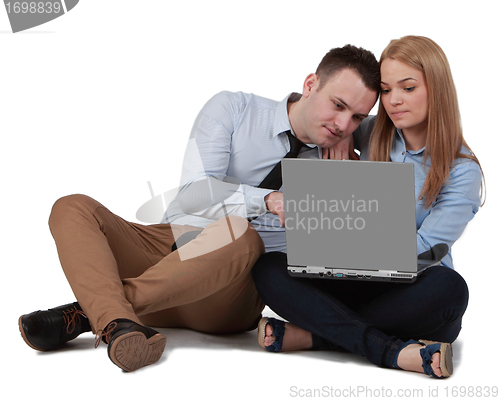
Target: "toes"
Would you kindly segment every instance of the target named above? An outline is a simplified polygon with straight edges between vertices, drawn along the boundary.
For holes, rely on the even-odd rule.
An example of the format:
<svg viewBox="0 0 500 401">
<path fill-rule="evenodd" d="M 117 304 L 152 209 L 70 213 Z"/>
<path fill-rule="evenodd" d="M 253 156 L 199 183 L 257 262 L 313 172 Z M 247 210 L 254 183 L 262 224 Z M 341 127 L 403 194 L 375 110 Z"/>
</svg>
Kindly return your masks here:
<svg viewBox="0 0 500 401">
<path fill-rule="evenodd" d="M 273 334 L 273 330 L 270 324 L 266 324 L 265 329 L 265 334 L 264 343 L 266 347 L 267 347 L 273 344 L 275 340 L 275 336 L 271 335 Z"/>
<path fill-rule="evenodd" d="M 267 336 L 267 334 L 264 340 L 264 344 L 266 347 L 270 346 L 274 343 L 275 339 L 275 337 L 273 336 Z"/>
<path fill-rule="evenodd" d="M 265 334 L 266 338 L 272 336 L 273 332 L 273 330 L 270 324 L 268 322 L 265 327 Z"/>
<path fill-rule="evenodd" d="M 434 372 L 434 374 L 435 374 L 439 377 L 443 376 L 442 371 L 440 367 L 440 361 L 441 355 L 439 352 L 435 352 L 437 353 L 434 353 L 432 359 L 432 363 L 431 365 Z"/>
</svg>

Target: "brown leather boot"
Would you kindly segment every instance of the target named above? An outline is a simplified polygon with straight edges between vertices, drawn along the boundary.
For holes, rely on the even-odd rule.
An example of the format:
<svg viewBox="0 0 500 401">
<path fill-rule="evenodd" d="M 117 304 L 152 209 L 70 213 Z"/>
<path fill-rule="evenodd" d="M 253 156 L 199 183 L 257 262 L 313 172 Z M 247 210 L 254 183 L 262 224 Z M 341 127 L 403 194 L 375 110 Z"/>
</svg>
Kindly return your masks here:
<svg viewBox="0 0 500 401">
<path fill-rule="evenodd" d="M 98 333 L 100 337 L 96 343 L 96 348 L 101 338 L 108 346 L 108 355 L 113 363 L 125 371 L 133 371 L 145 366 L 156 363 L 161 357 L 166 344 L 166 337 L 151 328 L 144 326 L 127 319 L 116 319 L 109 323 L 106 328 Z"/>
</svg>

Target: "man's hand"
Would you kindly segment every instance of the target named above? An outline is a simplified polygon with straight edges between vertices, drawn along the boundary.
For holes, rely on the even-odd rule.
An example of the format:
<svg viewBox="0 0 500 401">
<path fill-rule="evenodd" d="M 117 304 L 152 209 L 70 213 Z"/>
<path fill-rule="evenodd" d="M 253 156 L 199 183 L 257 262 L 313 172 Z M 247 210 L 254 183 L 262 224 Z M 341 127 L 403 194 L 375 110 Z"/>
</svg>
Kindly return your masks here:
<svg viewBox="0 0 500 401">
<path fill-rule="evenodd" d="M 322 148 L 322 159 L 347 160 L 359 160 L 359 158 L 354 151 L 354 146 L 353 139 L 352 135 L 348 135 L 347 137 L 336 143 L 333 147 L 329 148 Z"/>
<path fill-rule="evenodd" d="M 280 222 L 281 226 L 285 226 L 284 205 L 283 192 L 275 191 L 270 193 L 264 198 L 267 209 L 272 213 L 278 215 Z"/>
</svg>

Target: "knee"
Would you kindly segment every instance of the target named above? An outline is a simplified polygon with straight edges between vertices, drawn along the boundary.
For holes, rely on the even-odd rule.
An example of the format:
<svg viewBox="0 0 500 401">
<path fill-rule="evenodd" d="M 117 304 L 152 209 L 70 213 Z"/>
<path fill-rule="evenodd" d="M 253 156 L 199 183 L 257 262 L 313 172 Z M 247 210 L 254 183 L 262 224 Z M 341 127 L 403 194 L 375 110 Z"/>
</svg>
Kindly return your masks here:
<svg viewBox="0 0 500 401">
<path fill-rule="evenodd" d="M 253 267 L 252 272 L 252 276 L 255 284 L 258 289 L 263 285 L 272 282 L 274 276 L 279 276 L 284 273 L 287 274 L 286 269 L 286 262 L 287 264 L 286 254 L 279 252 L 270 252 L 261 256 L 258 260 Z M 281 279 L 277 277 L 277 281 Z"/>
<path fill-rule="evenodd" d="M 241 217 L 232 215 L 224 219 L 234 237 L 234 242 L 244 242 L 250 250 L 260 255 L 265 252 L 265 248 L 262 240 L 260 236 L 251 223 L 250 223 L 245 219 Z"/>
<path fill-rule="evenodd" d="M 454 309 L 459 309 L 463 314 L 467 306 L 469 298 L 469 292 L 467 284 L 463 277 L 459 273 L 454 270 L 444 266 L 437 266 L 432 268 L 433 277 L 432 281 L 436 286 L 435 292 L 440 294 L 440 302 L 446 303 L 450 303 Z"/>
<path fill-rule="evenodd" d="M 461 314 L 464 314 L 468 304 L 469 298 L 469 293 L 468 286 L 464 278 L 458 273 L 454 270 L 452 270 L 450 281 L 450 285 L 451 291 L 455 294 L 455 298 L 457 301 L 457 306 L 459 306 L 461 310 Z"/>
<path fill-rule="evenodd" d="M 83 210 L 88 209 L 91 203 L 97 203 L 96 201 L 89 197 L 85 195 L 77 194 L 65 196 L 57 200 L 52 207 L 49 219 L 49 225 L 52 229 L 59 221 L 67 219 L 69 215 L 75 211 L 79 211 Z"/>
<path fill-rule="evenodd" d="M 252 269 L 252 276 L 254 280 L 256 283 L 260 281 L 267 267 L 270 253 L 266 253 L 259 258 L 255 264 Z"/>
<path fill-rule="evenodd" d="M 435 284 L 435 288 L 430 288 L 428 294 L 434 294 L 434 296 L 428 295 L 433 302 L 433 305 L 439 305 L 442 311 L 443 326 L 439 330 L 428 337 L 441 341 L 452 342 L 457 338 L 461 328 L 462 318 L 466 311 L 468 305 L 469 293 L 467 284 L 460 274 L 452 269 L 442 266 L 431 267 L 433 279 L 430 280 Z"/>
</svg>

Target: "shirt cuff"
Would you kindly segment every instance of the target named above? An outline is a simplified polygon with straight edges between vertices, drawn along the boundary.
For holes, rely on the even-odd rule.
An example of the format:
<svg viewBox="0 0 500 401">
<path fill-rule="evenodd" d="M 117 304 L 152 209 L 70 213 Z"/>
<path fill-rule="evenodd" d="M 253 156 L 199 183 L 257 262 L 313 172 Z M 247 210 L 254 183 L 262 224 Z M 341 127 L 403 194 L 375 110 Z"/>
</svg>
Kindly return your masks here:
<svg viewBox="0 0 500 401">
<path fill-rule="evenodd" d="M 254 187 L 247 185 L 242 185 L 245 196 L 245 201 L 247 209 L 247 216 L 250 218 L 257 217 L 264 214 L 268 212 L 265 202 L 264 198 L 270 193 L 276 190 Z"/>
</svg>

